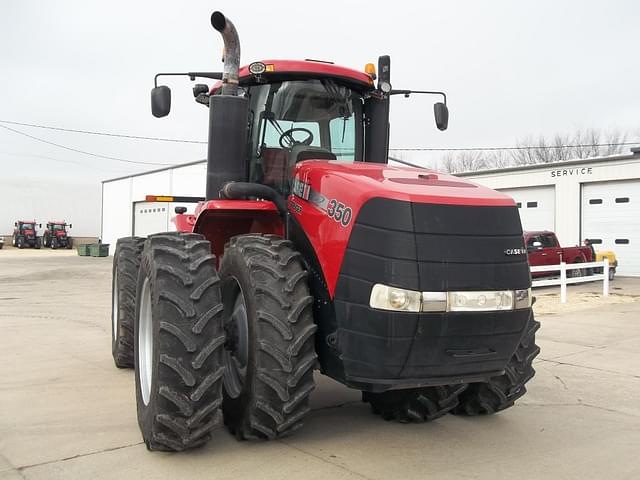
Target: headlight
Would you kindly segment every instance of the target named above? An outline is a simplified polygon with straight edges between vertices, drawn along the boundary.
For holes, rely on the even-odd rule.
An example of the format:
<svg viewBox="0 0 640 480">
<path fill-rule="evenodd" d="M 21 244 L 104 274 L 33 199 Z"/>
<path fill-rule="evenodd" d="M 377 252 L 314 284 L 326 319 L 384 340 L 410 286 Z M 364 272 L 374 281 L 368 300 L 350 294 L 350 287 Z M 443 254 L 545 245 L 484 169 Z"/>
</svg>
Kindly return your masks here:
<svg viewBox="0 0 640 480">
<path fill-rule="evenodd" d="M 370 308 L 394 311 L 419 312 L 479 312 L 502 311 L 530 308 L 532 303 L 531 289 L 490 291 L 421 292 L 419 292 L 380 284 L 376 284 L 372 289 L 370 299 Z"/>
<path fill-rule="evenodd" d="M 371 308 L 396 311 L 419 312 L 421 307 L 421 293 L 409 290 L 388 286 L 381 284 L 375 284 L 371 292 L 370 303 Z"/>
<path fill-rule="evenodd" d="M 513 310 L 513 291 L 508 291 L 476 291 L 448 292 L 448 311 L 456 312 L 465 311 L 488 311 L 509 310 Z"/>
</svg>

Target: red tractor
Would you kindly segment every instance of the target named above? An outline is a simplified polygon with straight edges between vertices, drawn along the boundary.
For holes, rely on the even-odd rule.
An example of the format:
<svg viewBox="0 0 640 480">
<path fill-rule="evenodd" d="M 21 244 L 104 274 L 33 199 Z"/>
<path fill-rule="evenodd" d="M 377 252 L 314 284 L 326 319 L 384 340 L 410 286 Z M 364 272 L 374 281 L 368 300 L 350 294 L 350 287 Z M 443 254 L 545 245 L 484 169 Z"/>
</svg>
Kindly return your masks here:
<svg viewBox="0 0 640 480">
<path fill-rule="evenodd" d="M 183 450 L 204 444 L 221 421 L 237 439 L 274 439 L 296 432 L 309 412 L 309 395 L 315 388 L 313 369 L 361 392 L 376 414 L 403 422 L 425 422 L 450 413 L 466 415 L 491 414 L 512 406 L 534 374 L 532 362 L 539 351 L 534 338 L 539 325 L 532 313 L 531 281 L 518 211 L 514 201 L 503 194 L 457 178 L 422 169 L 388 166 L 389 103 L 394 94 L 435 93 L 391 88 L 389 57 L 379 57 L 377 84 L 373 64 L 362 72 L 319 61 L 266 60 L 240 68 L 240 44 L 233 24 L 217 11 L 210 20 L 225 42 L 224 73 L 195 72 L 184 75 L 222 80 L 213 86 L 195 85 L 196 100 L 210 107 L 206 195 L 191 216 L 176 208 L 178 232 L 118 239 L 113 268 L 112 352 L 117 367 L 135 367 L 138 420 L 146 446 L 152 450 Z M 170 109 L 170 89 L 156 84 L 151 101 L 154 116 L 166 116 Z M 449 113 L 444 102 L 434 104 L 437 128 L 446 129 Z"/>
<path fill-rule="evenodd" d="M 12 237 L 12 245 L 20 249 L 28 247 L 40 249 L 42 245 L 42 238 L 37 236 L 36 221 L 34 220 L 20 220 L 14 223 L 14 229 Z M 41 229 L 41 223 L 39 226 Z"/>
<path fill-rule="evenodd" d="M 52 249 L 63 248 L 72 249 L 72 238 L 68 234 L 67 227 L 72 229 L 72 224 L 68 224 L 64 221 L 48 221 L 43 235 L 42 240 L 44 246 Z"/>
</svg>

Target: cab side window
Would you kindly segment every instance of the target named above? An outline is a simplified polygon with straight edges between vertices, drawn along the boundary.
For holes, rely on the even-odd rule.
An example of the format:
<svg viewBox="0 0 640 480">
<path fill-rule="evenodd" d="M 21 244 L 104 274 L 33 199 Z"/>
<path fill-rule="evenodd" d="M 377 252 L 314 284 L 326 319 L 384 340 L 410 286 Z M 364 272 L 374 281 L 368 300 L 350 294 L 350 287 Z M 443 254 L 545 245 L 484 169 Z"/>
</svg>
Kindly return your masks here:
<svg viewBox="0 0 640 480">
<path fill-rule="evenodd" d="M 552 248 L 556 247 L 555 240 L 554 242 L 553 236 L 549 235 L 542 235 L 540 238 L 541 243 L 543 248 Z"/>
</svg>

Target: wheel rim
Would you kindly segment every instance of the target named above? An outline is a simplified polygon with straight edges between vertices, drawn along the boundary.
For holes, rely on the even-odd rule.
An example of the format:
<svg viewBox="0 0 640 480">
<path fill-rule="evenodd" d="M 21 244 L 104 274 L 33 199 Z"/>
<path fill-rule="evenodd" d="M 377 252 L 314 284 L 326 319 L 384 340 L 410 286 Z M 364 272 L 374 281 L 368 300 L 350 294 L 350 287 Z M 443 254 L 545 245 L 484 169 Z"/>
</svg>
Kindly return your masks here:
<svg viewBox="0 0 640 480">
<path fill-rule="evenodd" d="M 246 304 L 242 293 L 239 289 L 233 305 L 233 309 L 225 324 L 226 338 L 224 357 L 225 364 L 224 383 L 225 390 L 229 397 L 236 398 L 241 395 L 245 380 L 248 361 L 248 325 Z"/>
<path fill-rule="evenodd" d="M 142 399 L 144 404 L 148 405 L 150 397 L 152 378 L 153 335 L 152 334 L 152 317 L 151 294 L 149 284 L 149 278 L 145 277 L 141 292 L 138 338 L 138 372 L 140 383 Z"/>
<path fill-rule="evenodd" d="M 113 285 L 112 296 L 112 324 L 113 336 L 114 342 L 117 338 L 118 334 L 118 323 L 119 309 L 118 290 L 117 269 L 114 273 Z"/>
</svg>

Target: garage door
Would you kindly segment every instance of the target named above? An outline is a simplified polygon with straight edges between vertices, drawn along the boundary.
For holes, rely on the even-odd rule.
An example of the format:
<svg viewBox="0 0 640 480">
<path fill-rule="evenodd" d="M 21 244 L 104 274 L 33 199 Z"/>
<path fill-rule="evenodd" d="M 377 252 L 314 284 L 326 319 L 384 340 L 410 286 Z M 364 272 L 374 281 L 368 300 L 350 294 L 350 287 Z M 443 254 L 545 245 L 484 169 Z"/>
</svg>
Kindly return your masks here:
<svg viewBox="0 0 640 480">
<path fill-rule="evenodd" d="M 640 276 L 640 180 L 583 184 L 582 189 L 582 226 L 581 231 L 582 237 L 592 239 L 596 250 L 613 250 L 617 255 L 619 266 L 617 271 L 619 275 Z"/>
<path fill-rule="evenodd" d="M 510 189 L 500 189 L 501 192 L 510 196 L 516 201 L 519 211 L 523 230 L 533 231 L 536 230 L 546 230 L 555 231 L 555 186 L 545 186 L 541 187 L 533 187 Z"/>
</svg>

